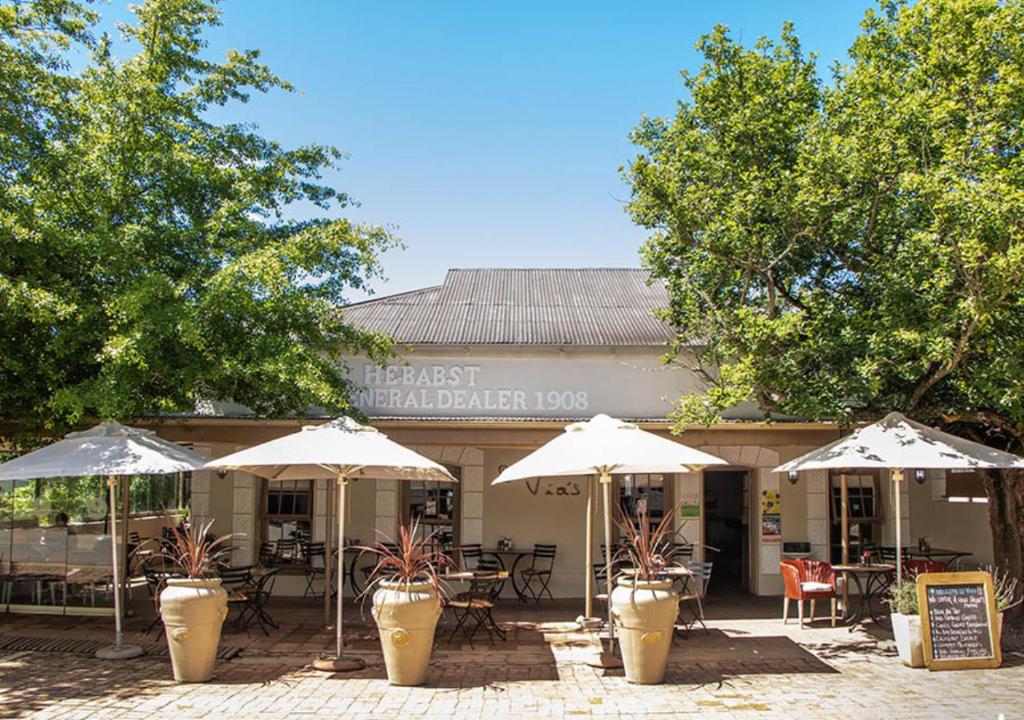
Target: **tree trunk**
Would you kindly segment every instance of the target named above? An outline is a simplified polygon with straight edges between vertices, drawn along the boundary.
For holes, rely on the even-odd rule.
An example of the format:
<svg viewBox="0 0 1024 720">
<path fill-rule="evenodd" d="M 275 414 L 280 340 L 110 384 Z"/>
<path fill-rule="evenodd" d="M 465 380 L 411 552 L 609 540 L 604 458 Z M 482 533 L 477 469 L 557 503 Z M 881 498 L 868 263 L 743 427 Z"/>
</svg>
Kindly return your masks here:
<svg viewBox="0 0 1024 720">
<path fill-rule="evenodd" d="M 993 540 L 994 560 L 997 567 L 1019 579 L 1024 579 L 1024 471 L 1016 470 L 984 472 L 984 483 L 988 499 L 989 517 Z M 1022 617 L 1022 607 L 1018 606 L 1009 613 L 1010 617 L 1018 623 Z"/>
</svg>

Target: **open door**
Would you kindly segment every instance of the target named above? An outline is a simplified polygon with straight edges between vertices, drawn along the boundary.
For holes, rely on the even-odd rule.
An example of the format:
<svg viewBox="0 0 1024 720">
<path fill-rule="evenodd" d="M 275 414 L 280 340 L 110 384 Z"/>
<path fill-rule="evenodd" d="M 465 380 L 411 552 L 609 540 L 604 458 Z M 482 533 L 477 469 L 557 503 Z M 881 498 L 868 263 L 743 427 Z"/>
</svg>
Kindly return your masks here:
<svg viewBox="0 0 1024 720">
<path fill-rule="evenodd" d="M 743 470 L 705 470 L 704 475 L 704 529 L 705 559 L 713 562 L 711 586 L 718 592 L 749 592 L 750 544 L 749 518 L 750 510 L 748 473 Z"/>
</svg>

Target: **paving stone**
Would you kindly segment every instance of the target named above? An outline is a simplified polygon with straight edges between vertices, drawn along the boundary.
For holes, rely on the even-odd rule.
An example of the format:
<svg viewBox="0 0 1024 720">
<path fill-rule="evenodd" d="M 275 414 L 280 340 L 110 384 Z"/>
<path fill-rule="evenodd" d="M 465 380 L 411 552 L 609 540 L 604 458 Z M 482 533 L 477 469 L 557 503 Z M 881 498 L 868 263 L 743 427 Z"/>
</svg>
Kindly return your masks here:
<svg viewBox="0 0 1024 720">
<path fill-rule="evenodd" d="M 738 718 L 883 716 L 888 717 L 1018 717 L 1024 707 L 1019 689 L 1024 683 L 1024 655 L 1009 651 L 1001 669 L 936 673 L 902 667 L 896 657 L 890 633 L 872 628 L 852 632 L 820 622 L 805 630 L 775 618 L 776 604 L 746 598 L 743 608 L 720 607 L 721 616 L 709 620 L 709 632 L 698 631 L 674 642 L 665 684 L 653 688 L 628 685 L 620 671 L 604 673 L 583 663 L 597 646 L 595 638 L 578 632 L 565 619 L 579 613 L 575 604 L 562 602 L 537 605 L 501 604 L 496 614 L 510 629 L 509 642 L 437 643 L 427 687 L 399 688 L 388 686 L 373 627 L 356 611 L 346 629 L 346 643 L 368 666 L 357 673 L 328 675 L 309 668 L 310 661 L 333 643 L 333 631 L 321 627 L 322 612 L 318 603 L 271 605 L 283 627 L 269 636 L 227 628 L 222 643 L 242 649 L 238 658 L 220 662 L 212 682 L 180 686 L 171 680 L 168 659 L 149 656 L 121 663 L 104 662 L 87 655 L 56 652 L 0 652 L 0 717 L 79 718 L 250 718 L 257 717 L 444 718 L 448 720 L 503 720 L 507 718 L 599 718 L 721 717 Z M 0 625 L 0 636 L 109 640 L 110 619 L 8 616 Z M 139 631 L 150 622 L 143 612 L 127 621 L 128 642 L 155 643 Z"/>
</svg>

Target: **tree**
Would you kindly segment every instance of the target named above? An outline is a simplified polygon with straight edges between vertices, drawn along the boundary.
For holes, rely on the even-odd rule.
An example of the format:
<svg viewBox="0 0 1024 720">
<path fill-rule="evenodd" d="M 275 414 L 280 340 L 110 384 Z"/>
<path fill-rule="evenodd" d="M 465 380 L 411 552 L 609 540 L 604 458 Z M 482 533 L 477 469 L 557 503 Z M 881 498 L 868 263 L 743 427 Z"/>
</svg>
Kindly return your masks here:
<svg viewBox="0 0 1024 720">
<path fill-rule="evenodd" d="M 203 400 L 233 400 L 264 414 L 302 413 L 312 405 L 337 413 L 351 410 L 343 356 L 362 352 L 379 361 L 391 351 L 388 339 L 350 327 L 339 310 L 346 292 L 380 273 L 379 254 L 397 243 L 388 230 L 333 218 L 350 200 L 321 179 L 343 156 L 325 144 L 286 149 L 245 124 L 212 122 L 211 110 L 247 100 L 250 94 L 292 89 L 260 62 L 258 51 L 230 52 L 222 62 L 207 60 L 203 32 L 220 21 L 217 9 L 207 0 L 148 0 L 135 9 L 135 22 L 119 27 L 126 45 L 138 51 L 123 61 L 114 60 L 112 39 L 89 34 L 97 16 L 72 0 L 28 0 L 0 6 L 0 176 L 0 409 L 4 433 L 53 434 L 88 417 L 127 418 L 193 410 Z M 301 221 L 288 219 L 290 209 L 300 204 L 321 216 Z M 72 72 L 68 58 L 88 51 L 86 67 Z"/>
<path fill-rule="evenodd" d="M 626 172 L 634 190 L 629 209 L 635 221 L 654 231 L 644 248 L 645 266 L 669 285 L 671 304 L 666 317 L 680 329 L 674 356 L 702 371 L 708 391 L 679 401 L 676 419 L 710 421 L 731 404 L 754 397 L 767 416 L 791 415 L 849 423 L 876 418 L 891 408 L 1017 452 L 1024 450 L 1024 131 L 1024 5 L 1018 0 L 923 0 L 915 5 L 885 1 L 866 15 L 847 64 L 834 67 L 832 85 L 821 86 L 787 25 L 779 47 L 763 39 L 752 51 L 739 47 L 721 27 L 700 42 L 706 60 L 700 75 L 683 77 L 692 97 L 671 120 L 645 120 L 632 135 L 641 150 Z M 1018 576 L 1024 576 L 1024 479 L 1007 472 L 987 478 L 996 558 Z"/>
</svg>

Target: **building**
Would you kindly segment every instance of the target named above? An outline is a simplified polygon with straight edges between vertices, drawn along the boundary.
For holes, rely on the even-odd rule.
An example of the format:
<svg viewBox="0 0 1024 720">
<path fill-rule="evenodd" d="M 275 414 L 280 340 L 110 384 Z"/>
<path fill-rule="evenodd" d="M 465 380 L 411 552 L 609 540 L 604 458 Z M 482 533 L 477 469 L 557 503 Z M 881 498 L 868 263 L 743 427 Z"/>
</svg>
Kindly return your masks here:
<svg viewBox="0 0 1024 720">
<path fill-rule="evenodd" d="M 361 387 L 356 404 L 390 437 L 446 465 L 462 480 L 457 488 L 361 480 L 350 484 L 348 533 L 362 542 L 372 542 L 378 529 L 392 535 L 398 521 L 416 513 L 454 542 L 492 547 L 507 537 L 520 549 L 544 542 L 558 545 L 552 589 L 557 597 L 583 595 L 585 505 L 580 480 L 491 486 L 499 471 L 562 431 L 566 423 L 604 412 L 668 436 L 673 398 L 700 389 L 699 377 L 678 363 L 667 365 L 662 360 L 674 332 L 655 316 L 668 305 L 666 290 L 638 269 L 455 269 L 439 285 L 344 307 L 346 317 L 361 327 L 393 335 L 404 350 L 384 368 L 355 357 L 348 364 Z M 616 477 L 613 492 L 627 509 L 645 504 L 652 516 L 676 507 L 675 530 L 714 564 L 712 587 L 766 595 L 782 593 L 779 562 L 784 550 L 835 560 L 839 549 L 838 480 L 823 472 L 803 474 L 795 483 L 770 471 L 777 465 L 838 437 L 834 424 L 793 421 L 764 422 L 754 406 L 740 406 L 714 427 L 690 427 L 675 439 L 728 460 L 729 466 L 699 473 Z M 239 564 L 256 561 L 260 544 L 301 532 L 323 540 L 330 483 L 306 481 L 272 483 L 242 472 L 204 472 L 191 477 L 191 514 L 215 518 L 218 532 L 234 532 Z M 971 501 L 970 477 L 949 479 L 968 502 L 949 502 L 942 472 L 903 484 L 904 544 L 925 536 L 935 545 L 971 552 L 970 563 L 990 564 L 992 552 L 986 505 Z M 160 424 L 159 433 L 218 457 L 294 430 L 305 421 L 256 419 L 242 407 L 213 403 L 194 416 Z M 890 478 L 883 474 L 850 478 L 853 546 L 863 539 L 879 545 L 895 545 Z M 302 595 L 305 584 L 300 568 L 280 579 L 276 591 Z"/>
<path fill-rule="evenodd" d="M 347 306 L 345 316 L 362 327 L 392 335 L 406 350 L 384 368 L 353 358 L 350 369 L 362 387 L 357 405 L 389 436 L 452 468 L 462 481 L 457 489 L 412 486 L 391 482 L 353 483 L 350 536 L 366 542 L 379 530 L 391 534 L 398 519 L 417 513 L 461 543 L 480 543 L 489 548 L 507 537 L 519 548 L 542 542 L 557 544 L 555 595 L 580 596 L 583 586 L 585 509 L 579 482 L 490 486 L 498 472 L 561 431 L 566 423 L 604 412 L 668 435 L 672 399 L 699 388 L 698 376 L 678 365 L 661 361 L 674 332 L 654 315 L 668 306 L 666 290 L 638 269 L 453 269 L 440 285 Z M 785 543 L 806 543 L 815 557 L 833 558 L 840 543 L 836 509 L 830 499 L 839 482 L 823 473 L 804 475 L 794 484 L 770 471 L 778 464 L 836 438 L 838 427 L 829 423 L 764 422 L 754 407 L 736 407 L 720 425 L 689 428 L 677 439 L 728 460 L 730 466 L 697 474 L 616 478 L 616 494 L 628 508 L 645 501 L 652 515 L 679 505 L 676 530 L 715 563 L 714 582 L 765 596 L 782 592 L 778 565 Z M 192 479 L 192 513 L 217 516 L 229 530 L 268 540 L 307 521 L 314 537 L 324 537 L 325 488 L 302 482 L 280 487 L 240 473 L 224 478 Z M 969 550 L 976 562 L 990 562 L 991 544 L 984 504 L 945 502 L 944 476 L 904 485 L 904 543 L 926 536 L 934 543 Z M 295 423 L 222 415 L 190 419 L 176 437 L 194 442 L 200 450 L 219 456 L 291 429 Z M 889 477 L 867 475 L 851 479 L 855 537 L 868 536 L 878 545 L 895 544 Z"/>
</svg>

